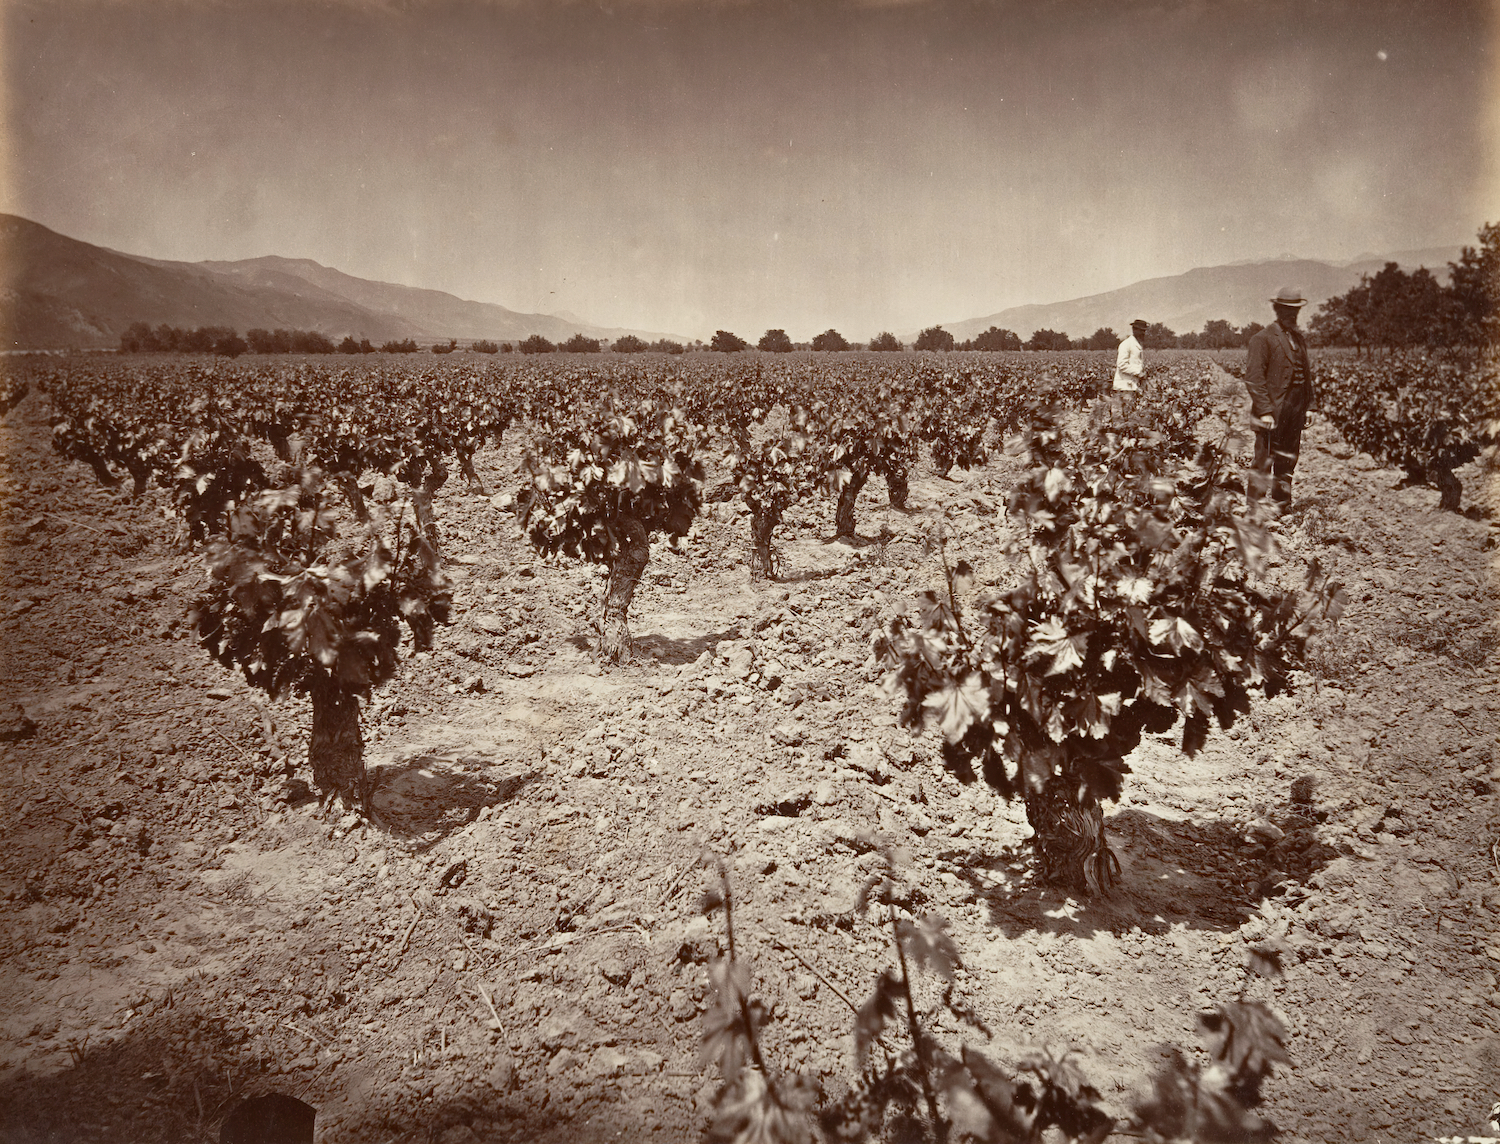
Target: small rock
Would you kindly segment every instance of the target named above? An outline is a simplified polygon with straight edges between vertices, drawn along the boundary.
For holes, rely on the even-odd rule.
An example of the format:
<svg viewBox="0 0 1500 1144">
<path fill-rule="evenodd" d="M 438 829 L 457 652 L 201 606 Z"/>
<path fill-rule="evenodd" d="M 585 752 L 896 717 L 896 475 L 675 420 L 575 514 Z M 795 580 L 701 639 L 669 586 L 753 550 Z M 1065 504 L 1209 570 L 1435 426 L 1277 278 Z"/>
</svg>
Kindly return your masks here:
<svg viewBox="0 0 1500 1144">
<path fill-rule="evenodd" d="M 227 688 L 215 688 L 210 688 L 206 693 L 208 698 L 221 701 L 230 699 L 233 693 Z"/>
<path fill-rule="evenodd" d="M 485 1078 L 493 1089 L 502 1093 L 511 1091 L 516 1085 L 517 1076 L 514 1063 L 509 1057 L 501 1056 L 491 1063 L 485 1074 Z"/>
<path fill-rule="evenodd" d="M 1284 832 L 1278 827 L 1267 819 L 1259 818 L 1252 822 L 1248 828 L 1248 832 L 1254 837 L 1268 843 L 1274 843 L 1281 840 L 1284 836 Z"/>
<path fill-rule="evenodd" d="M 629 1062 L 629 1058 L 616 1048 L 605 1046 L 596 1050 L 592 1057 L 588 1071 L 592 1076 L 618 1076 Z"/>
<path fill-rule="evenodd" d="M 464 678 L 460 685 L 461 690 L 465 692 L 482 693 L 486 690 L 483 678 L 475 673 Z"/>
<path fill-rule="evenodd" d="M 813 795 L 813 801 L 820 806 L 828 806 L 834 804 L 837 800 L 837 795 L 834 783 L 829 779 L 823 779 L 816 784 Z"/>
<path fill-rule="evenodd" d="M 544 1020 L 537 1031 L 537 1037 L 543 1047 L 550 1051 L 557 1050 L 576 1036 L 576 1031 L 570 1021 L 562 1014 L 552 1013 Z"/>
<path fill-rule="evenodd" d="M 740 854 L 736 861 L 737 872 L 741 875 L 762 876 L 772 873 L 778 868 L 776 859 L 755 850 L 746 850 Z"/>
<path fill-rule="evenodd" d="M 628 983 L 631 977 L 631 968 L 618 959 L 607 959 L 601 965 L 601 974 L 610 982 L 617 985 L 624 985 Z"/>
<path fill-rule="evenodd" d="M 557 1076 L 567 1069 L 573 1066 L 577 1056 L 570 1050 L 565 1048 L 555 1053 L 547 1065 L 547 1071 L 550 1076 Z"/>
<path fill-rule="evenodd" d="M 735 678 L 743 681 L 749 677 L 753 670 L 754 659 L 753 652 L 747 647 L 742 646 L 737 648 L 728 656 L 728 666 L 730 674 Z"/>
<path fill-rule="evenodd" d="M 699 1009 L 686 990 L 679 989 L 672 992 L 668 1001 L 668 1009 L 672 1017 L 679 1022 L 685 1022 L 696 1018 Z"/>
<path fill-rule="evenodd" d="M 638 1049 L 635 1054 L 636 1070 L 644 1074 L 648 1074 L 658 1072 L 664 1067 L 665 1059 L 662 1055 L 650 1050 Z"/>
</svg>

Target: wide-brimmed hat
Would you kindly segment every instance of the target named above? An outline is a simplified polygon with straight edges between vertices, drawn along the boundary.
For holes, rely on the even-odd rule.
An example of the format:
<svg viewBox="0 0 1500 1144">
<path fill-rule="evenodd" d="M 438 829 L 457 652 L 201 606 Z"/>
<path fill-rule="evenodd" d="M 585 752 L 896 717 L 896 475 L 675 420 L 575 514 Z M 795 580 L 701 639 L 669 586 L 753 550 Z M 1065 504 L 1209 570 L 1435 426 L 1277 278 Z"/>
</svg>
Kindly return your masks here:
<svg viewBox="0 0 1500 1144">
<path fill-rule="evenodd" d="M 1307 300 L 1300 289 L 1289 286 L 1283 286 L 1270 300 L 1274 305 L 1295 306 L 1299 307 L 1307 304 Z"/>
<path fill-rule="evenodd" d="M 1131 324 L 1132 329 L 1141 328 L 1149 328 L 1150 323 L 1143 319 L 1138 318 L 1131 321 L 1130 326 Z"/>
</svg>

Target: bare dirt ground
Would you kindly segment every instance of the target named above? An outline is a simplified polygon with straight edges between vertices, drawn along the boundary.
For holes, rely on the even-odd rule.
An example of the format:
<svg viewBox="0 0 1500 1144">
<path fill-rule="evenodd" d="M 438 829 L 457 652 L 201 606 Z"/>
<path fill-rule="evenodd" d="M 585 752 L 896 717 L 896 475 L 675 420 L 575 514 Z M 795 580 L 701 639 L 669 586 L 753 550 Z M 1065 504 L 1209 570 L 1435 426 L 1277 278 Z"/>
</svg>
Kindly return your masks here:
<svg viewBox="0 0 1500 1144">
<path fill-rule="evenodd" d="M 870 629 L 940 577 L 932 528 L 946 512 L 960 554 L 997 580 L 1012 460 L 947 480 L 916 474 L 908 514 L 889 510 L 875 481 L 860 500 L 861 544 L 830 543 L 831 505 L 794 512 L 782 540 L 783 580 L 755 586 L 743 562 L 748 527 L 727 505 L 709 510 L 680 554 L 658 544 L 633 610 L 637 662 L 601 672 L 587 652 L 601 579 L 590 568 L 535 560 L 508 516 L 452 480 L 436 504 L 458 583 L 456 622 L 364 711 L 382 827 L 318 815 L 305 786 L 306 708 L 267 704 L 195 646 L 183 617 L 203 578 L 153 493 L 135 503 L 50 453 L 44 395 L 33 395 L 6 418 L 0 479 L 0 733 L 0 1141 L 208 1141 L 240 1095 L 282 1090 L 317 1106 L 321 1141 L 695 1139 L 716 1085 L 696 1051 L 707 961 L 719 933 L 694 913 L 705 851 L 726 858 L 761 993 L 777 1007 L 766 1045 L 776 1063 L 817 1073 L 832 1093 L 850 1073 L 852 1011 L 892 956 L 887 934 L 854 908 L 875 833 L 904 846 L 924 906 L 946 916 L 965 957 L 958 990 L 994 1035 L 936 1025 L 1011 1062 L 1030 1045 L 1068 1046 L 1119 1115 L 1146 1089 L 1164 1042 L 1193 1046 L 1195 1009 L 1242 993 L 1270 1001 L 1290 1026 L 1292 1066 L 1270 1083 L 1268 1113 L 1291 1141 L 1410 1140 L 1483 1132 L 1500 1090 L 1500 644 L 1491 514 L 1500 495 L 1466 472 L 1471 517 L 1435 512 L 1436 496 L 1353 454 L 1319 421 L 1310 429 L 1278 576 L 1297 577 L 1315 556 L 1350 585 L 1350 609 L 1296 695 L 1271 701 L 1188 763 L 1167 738 L 1143 746 L 1108 825 L 1125 870 L 1123 891 L 1109 901 L 1072 901 L 1031 882 L 1022 809 L 945 776 L 931 740 L 898 728 L 868 650 Z M 1281 981 L 1246 980 L 1246 944 L 1282 934 L 1294 953 Z M 492 494 L 516 462 L 511 444 L 479 460 Z M 1290 797 L 1301 777 L 1313 779 L 1311 802 Z"/>
</svg>

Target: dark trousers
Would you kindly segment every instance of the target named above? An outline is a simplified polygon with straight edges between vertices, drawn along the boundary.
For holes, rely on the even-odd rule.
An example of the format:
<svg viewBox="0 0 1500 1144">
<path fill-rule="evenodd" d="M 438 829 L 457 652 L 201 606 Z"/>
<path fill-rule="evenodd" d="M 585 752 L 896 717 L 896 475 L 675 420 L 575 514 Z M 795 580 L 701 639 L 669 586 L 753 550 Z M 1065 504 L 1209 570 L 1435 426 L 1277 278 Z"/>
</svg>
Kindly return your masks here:
<svg viewBox="0 0 1500 1144">
<path fill-rule="evenodd" d="M 1305 427 L 1308 401 L 1305 392 L 1294 389 L 1288 396 L 1277 416 L 1277 426 L 1271 431 L 1256 431 L 1252 466 L 1260 478 L 1252 483 L 1258 486 L 1261 494 L 1269 484 L 1272 497 L 1283 508 L 1290 506 L 1292 479 L 1300 453 L 1301 436 Z"/>
</svg>

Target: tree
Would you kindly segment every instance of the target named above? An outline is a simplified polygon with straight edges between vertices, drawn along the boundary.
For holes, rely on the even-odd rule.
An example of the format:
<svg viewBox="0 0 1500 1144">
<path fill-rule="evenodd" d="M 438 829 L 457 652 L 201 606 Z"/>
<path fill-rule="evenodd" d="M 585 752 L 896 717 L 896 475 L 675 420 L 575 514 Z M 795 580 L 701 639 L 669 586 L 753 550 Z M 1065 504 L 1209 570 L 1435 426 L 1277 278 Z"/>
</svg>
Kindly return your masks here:
<svg viewBox="0 0 1500 1144">
<path fill-rule="evenodd" d="M 726 330 L 717 330 L 712 338 L 710 349 L 716 352 L 738 352 L 748 349 L 748 344 L 745 340 Z"/>
<path fill-rule="evenodd" d="M 493 341 L 485 340 L 480 340 L 471 344 L 470 349 L 471 352 L 490 354 L 496 354 L 499 350 L 498 344 Z"/>
<path fill-rule="evenodd" d="M 1445 318 L 1448 328 L 1445 339 L 1451 344 L 1493 345 L 1500 341 L 1500 224 L 1489 223 L 1480 227 L 1478 248 L 1465 246 L 1458 262 L 1449 262 L 1450 281 L 1446 291 L 1447 303 Z"/>
<path fill-rule="evenodd" d="M 817 351 L 844 351 L 850 348 L 847 340 L 835 329 L 830 328 L 824 332 L 815 336 L 812 342 L 812 350 Z"/>
<path fill-rule="evenodd" d="M 1198 347 L 1208 349 L 1221 349 L 1234 348 L 1244 344 L 1240 339 L 1240 335 L 1228 321 L 1221 319 L 1207 321 L 1198 339 Z"/>
<path fill-rule="evenodd" d="M 756 345 L 758 349 L 764 352 L 786 353 L 793 350 L 793 344 L 789 337 L 783 329 L 768 329 L 761 337 Z"/>
<path fill-rule="evenodd" d="M 156 351 L 162 347 L 155 333 L 146 322 L 135 322 L 121 336 L 121 352 L 128 353 Z"/>
<path fill-rule="evenodd" d="M 955 344 L 955 337 L 940 326 L 934 326 L 921 331 L 913 345 L 914 349 L 920 351 L 949 351 L 953 349 Z"/>
<path fill-rule="evenodd" d="M 316 331 L 299 331 L 291 332 L 291 352 L 307 354 L 329 354 L 335 352 L 336 346 L 328 336 Z"/>
<path fill-rule="evenodd" d="M 409 338 L 402 341 L 386 341 L 380 348 L 380 352 L 393 353 L 415 353 L 419 348 L 413 339 Z"/>
<path fill-rule="evenodd" d="M 346 335 L 344 339 L 339 344 L 337 348 L 339 353 L 348 354 L 356 354 L 360 352 L 359 344 L 353 339 L 352 335 Z"/>
<path fill-rule="evenodd" d="M 611 346 L 611 352 L 618 353 L 637 353 L 646 351 L 648 346 L 642 339 L 634 335 L 628 334 L 622 336 L 614 341 Z"/>
<path fill-rule="evenodd" d="M 218 355 L 234 358 L 246 352 L 249 348 L 248 343 L 239 336 L 237 332 L 231 329 L 219 335 L 214 341 L 213 352 Z"/>
<path fill-rule="evenodd" d="M 1023 347 L 1032 351 L 1058 351 L 1072 349 L 1072 343 L 1067 334 L 1045 328 L 1035 330 Z"/>
<path fill-rule="evenodd" d="M 1021 339 L 1012 331 L 992 326 L 971 340 L 965 343 L 961 348 L 984 352 L 999 352 L 1018 351 L 1023 349 Z"/>
<path fill-rule="evenodd" d="M 1090 350 L 1112 350 L 1117 348 L 1122 339 L 1110 328 L 1099 328 L 1082 342 L 1082 348 Z"/>
<path fill-rule="evenodd" d="M 532 334 L 519 344 L 519 351 L 524 354 L 552 353 L 558 348 L 549 340 L 538 334 Z"/>
<path fill-rule="evenodd" d="M 1156 322 L 1149 325 L 1140 339 L 1143 347 L 1152 349 L 1175 348 L 1177 344 L 1177 334 L 1160 322 Z"/>
<path fill-rule="evenodd" d="M 661 339 L 651 344 L 649 348 L 651 352 L 655 352 L 669 354 L 684 354 L 685 348 L 681 343 L 665 339 Z"/>
<path fill-rule="evenodd" d="M 457 339 L 451 339 L 446 345 L 435 343 L 431 346 L 431 352 L 435 354 L 446 354 L 454 352 L 457 348 Z"/>
<path fill-rule="evenodd" d="M 572 353 L 601 353 L 601 344 L 599 339 L 589 338 L 580 332 L 575 334 L 559 346 L 560 351 Z"/>
<path fill-rule="evenodd" d="M 878 334 L 871 341 L 868 348 L 872 351 L 883 352 L 898 352 L 904 348 L 902 344 L 892 333 L 886 331 Z"/>
</svg>

